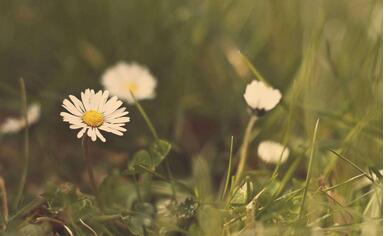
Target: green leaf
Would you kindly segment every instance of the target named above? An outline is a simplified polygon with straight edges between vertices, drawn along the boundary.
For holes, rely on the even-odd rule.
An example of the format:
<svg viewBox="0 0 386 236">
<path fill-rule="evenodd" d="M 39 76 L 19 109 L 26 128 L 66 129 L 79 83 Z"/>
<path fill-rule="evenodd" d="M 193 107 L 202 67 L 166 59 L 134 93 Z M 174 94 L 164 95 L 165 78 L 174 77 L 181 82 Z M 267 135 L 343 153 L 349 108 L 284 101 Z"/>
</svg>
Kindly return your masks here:
<svg viewBox="0 0 386 236">
<path fill-rule="evenodd" d="M 147 167 L 153 169 L 153 163 L 152 158 L 149 152 L 148 151 L 143 149 L 138 151 L 134 154 L 132 159 L 128 166 L 128 169 L 129 173 L 127 174 L 134 174 L 141 173 L 144 171 L 142 170 L 137 168 L 137 166 L 142 165 Z"/>
<path fill-rule="evenodd" d="M 143 168 L 139 168 L 137 167 L 141 166 L 145 167 L 151 170 L 155 170 L 155 169 L 165 158 L 167 156 L 171 149 L 171 144 L 166 141 L 160 139 L 152 143 L 148 149 L 148 151 L 143 149 L 135 153 L 131 161 L 128 166 L 128 170 L 124 173 L 127 174 L 133 174 L 144 173 Z"/>
<path fill-rule="evenodd" d="M 83 218 L 88 216 L 96 211 L 96 203 L 94 197 L 84 194 L 80 191 L 77 187 L 70 183 L 65 183 L 58 186 L 53 185 L 49 187 L 47 191 L 42 195 L 47 201 L 48 206 L 48 210 L 53 214 L 57 214 L 61 212 L 71 212 L 71 216 L 75 218 Z"/>
<path fill-rule="evenodd" d="M 112 173 L 104 179 L 102 183 L 99 188 L 99 197 L 104 206 L 111 210 L 115 211 L 125 209 L 130 209 L 132 205 L 136 198 L 136 195 L 134 186 L 131 182 L 126 179 L 115 173 Z"/>
<path fill-rule="evenodd" d="M 158 139 L 158 140 L 151 144 L 151 145 L 149 148 L 149 152 L 152 158 L 154 168 L 160 164 L 165 158 L 167 156 L 171 149 L 171 144 L 164 140 L 160 139 Z"/>
</svg>

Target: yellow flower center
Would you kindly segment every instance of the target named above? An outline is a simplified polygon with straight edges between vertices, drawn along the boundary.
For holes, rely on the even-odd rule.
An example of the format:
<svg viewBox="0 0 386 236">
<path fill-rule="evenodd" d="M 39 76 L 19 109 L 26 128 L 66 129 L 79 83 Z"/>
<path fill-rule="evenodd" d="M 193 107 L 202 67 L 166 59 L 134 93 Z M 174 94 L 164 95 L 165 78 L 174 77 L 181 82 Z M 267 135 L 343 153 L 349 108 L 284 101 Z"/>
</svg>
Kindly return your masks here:
<svg viewBox="0 0 386 236">
<path fill-rule="evenodd" d="M 127 89 L 133 93 L 135 93 L 136 92 L 138 88 L 136 83 L 131 82 L 127 84 L 126 87 Z"/>
<path fill-rule="evenodd" d="M 90 110 L 90 111 L 85 112 L 82 117 L 82 120 L 88 125 L 92 127 L 97 127 L 101 126 L 104 122 L 104 118 L 103 114 L 94 110 Z"/>
</svg>

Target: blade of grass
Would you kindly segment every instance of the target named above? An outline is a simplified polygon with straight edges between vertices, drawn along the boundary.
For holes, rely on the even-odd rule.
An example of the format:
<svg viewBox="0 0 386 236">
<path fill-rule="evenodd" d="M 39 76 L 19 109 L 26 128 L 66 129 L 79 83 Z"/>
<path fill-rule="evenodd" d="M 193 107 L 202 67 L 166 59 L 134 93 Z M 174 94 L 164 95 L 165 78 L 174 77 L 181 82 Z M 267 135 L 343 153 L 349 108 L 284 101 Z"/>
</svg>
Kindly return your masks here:
<svg viewBox="0 0 386 236">
<path fill-rule="evenodd" d="M 317 134 L 319 123 L 319 117 L 316 122 L 313 134 L 312 142 L 311 147 L 310 159 L 308 164 L 306 180 L 305 187 L 301 203 L 301 207 L 299 213 L 298 219 L 302 219 L 303 218 L 304 210 L 305 205 L 307 196 L 308 189 L 312 173 L 312 167 L 315 150 L 315 146 Z"/>
<path fill-rule="evenodd" d="M 353 177 L 343 182 L 327 188 L 326 188 L 321 191 L 325 191 L 326 192 L 340 187 L 344 185 L 352 182 L 356 180 L 361 178 L 361 177 L 365 176 L 364 174 L 360 174 L 358 175 Z"/>
<path fill-rule="evenodd" d="M 343 160 L 356 169 L 361 173 L 367 177 L 371 182 L 374 182 L 374 179 L 366 172 L 353 162 L 348 159 L 340 154 L 334 151 L 335 150 L 327 149 L 341 159 Z"/>
<path fill-rule="evenodd" d="M 233 151 L 233 136 L 231 136 L 231 141 L 230 146 L 229 157 L 228 168 L 226 178 L 225 184 L 222 195 L 222 199 L 224 199 L 226 192 L 228 188 L 229 183 L 231 174 L 232 159 Z"/>
<path fill-rule="evenodd" d="M 27 98 L 25 85 L 24 81 L 21 77 L 20 80 L 20 86 L 22 105 L 22 112 L 25 125 L 24 136 L 24 154 L 23 167 L 22 171 L 19 185 L 17 193 L 14 201 L 13 208 L 16 209 L 19 205 L 24 189 L 25 184 L 28 173 L 29 163 L 29 127 L 27 113 Z"/>
</svg>

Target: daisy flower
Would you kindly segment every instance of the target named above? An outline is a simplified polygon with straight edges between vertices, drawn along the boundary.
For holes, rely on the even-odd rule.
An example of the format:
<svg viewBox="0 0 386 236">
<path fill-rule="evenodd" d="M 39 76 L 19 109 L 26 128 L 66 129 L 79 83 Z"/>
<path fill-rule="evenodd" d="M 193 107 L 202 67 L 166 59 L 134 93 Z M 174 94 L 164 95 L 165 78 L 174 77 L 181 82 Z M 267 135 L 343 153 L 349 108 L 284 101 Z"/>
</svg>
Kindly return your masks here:
<svg viewBox="0 0 386 236">
<path fill-rule="evenodd" d="M 131 119 L 127 116 L 128 112 L 125 107 L 120 106 L 124 103 L 115 96 L 109 99 L 109 92 L 100 90 L 96 93 L 91 89 L 87 89 L 81 93 L 81 100 L 71 94 L 68 99 L 64 99 L 62 106 L 69 112 L 62 112 L 59 114 L 63 117 L 63 121 L 70 123 L 70 129 L 80 129 L 77 135 L 79 139 L 85 134 L 90 137 L 92 141 L 96 141 L 98 137 L 102 142 L 106 141 L 100 130 L 112 133 L 121 136 L 126 130 L 123 126 Z"/>
<path fill-rule="evenodd" d="M 134 62 L 134 63 L 129 64 L 125 62 L 120 62 L 115 65 L 111 67 L 106 70 L 102 77 L 102 85 L 114 95 L 119 97 L 121 99 L 126 101 L 131 104 L 135 102 L 131 94 L 132 93 L 137 100 L 150 99 L 155 98 L 155 90 L 157 82 L 153 75 L 151 74 L 147 68 Z"/>
<path fill-rule="evenodd" d="M 280 162 L 281 159 L 281 163 L 285 162 L 288 158 L 289 154 L 290 153 L 288 148 L 283 146 L 279 143 L 272 141 L 264 141 L 259 144 L 257 152 L 258 152 L 258 156 L 266 163 L 275 164 Z"/>
<path fill-rule="evenodd" d="M 279 102 L 281 98 L 281 94 L 279 90 L 274 89 L 267 85 L 263 82 L 254 80 L 247 85 L 244 95 L 245 100 L 249 106 L 258 116 L 262 116 L 268 111 L 274 108 Z"/>
<path fill-rule="evenodd" d="M 3 124 L 0 125 L 0 133 L 16 133 L 26 127 L 26 123 L 25 122 L 24 117 L 20 117 L 14 118 L 15 117 L 10 117 L 5 120 Z M 41 108 L 40 104 L 35 103 L 31 105 L 30 105 L 27 110 L 27 116 L 28 126 L 32 125 L 38 121 L 40 117 L 40 112 Z"/>
</svg>

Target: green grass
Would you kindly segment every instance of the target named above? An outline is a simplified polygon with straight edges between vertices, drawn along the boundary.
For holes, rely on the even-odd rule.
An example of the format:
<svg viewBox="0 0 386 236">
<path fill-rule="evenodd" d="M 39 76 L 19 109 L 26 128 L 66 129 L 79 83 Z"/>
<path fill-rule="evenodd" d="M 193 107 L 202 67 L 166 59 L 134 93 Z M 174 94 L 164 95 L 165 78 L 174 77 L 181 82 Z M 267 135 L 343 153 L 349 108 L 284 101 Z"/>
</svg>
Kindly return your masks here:
<svg viewBox="0 0 386 236">
<path fill-rule="evenodd" d="M 204 235 L 347 235 L 380 235 L 382 231 L 382 151 L 383 145 L 382 118 L 382 39 L 381 18 L 382 2 L 378 0 L 307 1 L 303 0 L 283 1 L 279 0 L 143 1 L 114 0 L 110 1 L 4 1 L 0 2 L 0 125 L 7 116 L 26 114 L 26 103 L 38 102 L 43 106 L 40 121 L 17 134 L 0 134 L 0 174 L 5 183 L 0 186 L 1 226 L 6 235 L 52 235 L 55 230 L 58 235 Z M 105 69 L 121 60 L 136 61 L 147 66 L 158 79 L 157 98 L 127 106 L 131 120 L 123 137 L 106 135 L 107 143 L 91 142 L 87 153 L 98 186 L 95 194 L 89 183 L 81 142 L 60 118 L 61 101 L 70 94 L 77 95 L 86 88 L 101 89 L 100 78 Z M 249 125 L 250 116 L 243 98 L 245 86 L 253 79 L 262 80 L 281 91 L 283 99 L 277 107 Z M 257 157 L 257 145 L 268 138 L 290 147 L 289 161 L 277 166 L 265 164 Z M 23 81 L 20 96 L 19 78 Z"/>
</svg>

